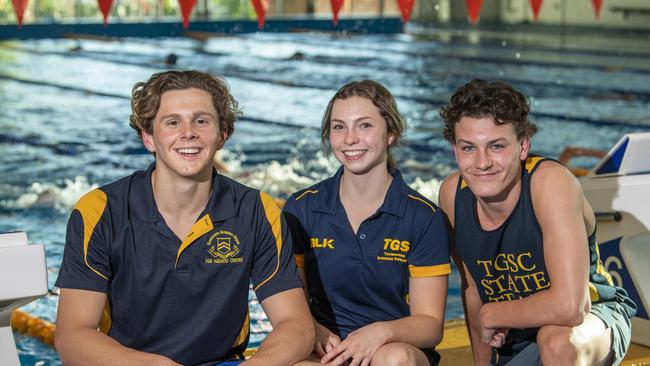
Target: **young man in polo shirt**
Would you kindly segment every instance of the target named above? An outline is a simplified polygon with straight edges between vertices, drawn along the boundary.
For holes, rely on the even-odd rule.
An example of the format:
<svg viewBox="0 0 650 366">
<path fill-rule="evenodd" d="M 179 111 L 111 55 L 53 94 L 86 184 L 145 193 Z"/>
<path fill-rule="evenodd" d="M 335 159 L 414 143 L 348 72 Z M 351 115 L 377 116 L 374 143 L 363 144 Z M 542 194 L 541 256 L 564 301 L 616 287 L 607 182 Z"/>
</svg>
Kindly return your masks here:
<svg viewBox="0 0 650 366">
<path fill-rule="evenodd" d="M 212 167 L 213 157 L 232 133 L 238 112 L 237 104 L 222 79 L 196 71 L 170 71 L 153 75 L 147 82 L 136 84 L 133 90 L 131 124 L 156 160 L 150 167 L 86 194 L 74 208 L 68 225 L 64 257 L 57 283 L 61 289 L 57 323 L 56 346 L 65 365 L 179 365 L 239 364 L 248 341 L 249 321 L 247 299 L 250 280 L 274 329 L 262 344 L 256 355 L 243 363 L 247 365 L 289 365 L 308 356 L 314 343 L 314 330 L 293 261 L 288 234 L 278 208 L 267 194 L 251 189 L 218 174 Z"/>
</svg>

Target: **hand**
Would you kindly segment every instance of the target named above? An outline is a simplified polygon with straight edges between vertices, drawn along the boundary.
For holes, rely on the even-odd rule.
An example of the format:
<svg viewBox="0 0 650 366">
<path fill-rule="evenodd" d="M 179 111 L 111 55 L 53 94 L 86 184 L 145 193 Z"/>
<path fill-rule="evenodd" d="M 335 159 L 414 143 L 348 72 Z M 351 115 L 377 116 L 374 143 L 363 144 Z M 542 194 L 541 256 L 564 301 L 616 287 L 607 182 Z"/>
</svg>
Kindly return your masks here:
<svg viewBox="0 0 650 366">
<path fill-rule="evenodd" d="M 321 359 L 321 363 L 333 366 L 343 365 L 350 359 L 349 366 L 365 366 L 369 365 L 375 352 L 383 345 L 387 343 L 390 337 L 390 331 L 382 322 L 377 322 L 361 328 L 349 334 L 347 338 L 331 350 Z"/>
<path fill-rule="evenodd" d="M 491 347 L 498 348 L 502 347 L 505 343 L 507 338 L 507 336 L 509 329 L 505 328 L 501 328 L 497 329 L 489 343 L 488 343 Z"/>
<path fill-rule="evenodd" d="M 330 351 L 335 347 L 341 343 L 340 337 L 333 333 L 328 329 L 322 325 L 316 322 L 315 323 L 316 339 L 314 349 L 318 356 L 322 358 Z"/>
<path fill-rule="evenodd" d="M 488 319 L 491 308 L 495 306 L 495 303 L 487 303 L 482 306 L 479 313 L 480 335 L 482 342 L 487 344 L 492 347 L 499 348 L 505 343 L 508 332 L 508 328 L 495 328 L 488 324 Z"/>
</svg>

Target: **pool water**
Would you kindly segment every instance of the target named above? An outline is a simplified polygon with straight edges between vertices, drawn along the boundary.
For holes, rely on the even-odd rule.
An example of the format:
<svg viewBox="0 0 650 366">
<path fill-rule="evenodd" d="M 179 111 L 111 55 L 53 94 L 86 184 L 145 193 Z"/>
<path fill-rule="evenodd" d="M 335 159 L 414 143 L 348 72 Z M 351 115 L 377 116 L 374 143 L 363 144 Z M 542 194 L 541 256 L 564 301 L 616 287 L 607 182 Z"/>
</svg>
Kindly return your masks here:
<svg viewBox="0 0 650 366">
<path fill-rule="evenodd" d="M 50 289 L 56 279 L 63 252 L 65 227 L 72 206 L 83 193 L 148 166 L 152 159 L 128 125 L 131 85 L 167 68 L 163 61 L 170 52 L 178 56 L 177 69 L 196 69 L 224 75 L 245 112 L 221 157 L 242 182 L 282 197 L 331 175 L 338 164 L 320 152 L 319 125 L 326 103 L 339 86 L 354 79 L 372 78 L 386 85 L 397 98 L 398 105 L 409 124 L 406 144 L 395 155 L 408 183 L 436 202 L 440 180 L 455 168 L 449 145 L 442 137 L 442 123 L 437 111 L 455 89 L 474 77 L 508 80 L 530 96 L 533 112 L 531 117 L 540 129 L 532 144 L 535 153 L 556 157 L 568 145 L 602 149 L 609 149 L 625 132 L 650 131 L 650 66 L 646 35 L 638 36 L 639 49 L 616 49 L 616 41 L 600 48 L 598 37 L 605 43 L 607 36 L 591 36 L 595 46 L 586 49 L 585 43 L 559 46 L 549 41 L 558 35 L 544 34 L 542 27 L 535 38 L 517 37 L 507 30 L 479 39 L 440 32 L 420 32 L 423 36 L 399 35 L 259 34 L 223 36 L 204 41 L 185 39 L 128 39 L 106 42 L 90 40 L 49 40 L 0 42 L 0 232 L 26 230 L 31 242 L 46 244 Z M 24 365 L 60 365 L 56 351 L 28 337 L 15 334 L 21 360 Z M 252 344 L 258 344 L 271 328 L 251 291 Z M 55 321 L 57 297 L 53 294 L 22 308 L 48 320 Z M 452 273 L 446 318 L 462 317 L 458 274 Z M 580 165 L 594 164 L 586 159 L 575 162 Z"/>
</svg>

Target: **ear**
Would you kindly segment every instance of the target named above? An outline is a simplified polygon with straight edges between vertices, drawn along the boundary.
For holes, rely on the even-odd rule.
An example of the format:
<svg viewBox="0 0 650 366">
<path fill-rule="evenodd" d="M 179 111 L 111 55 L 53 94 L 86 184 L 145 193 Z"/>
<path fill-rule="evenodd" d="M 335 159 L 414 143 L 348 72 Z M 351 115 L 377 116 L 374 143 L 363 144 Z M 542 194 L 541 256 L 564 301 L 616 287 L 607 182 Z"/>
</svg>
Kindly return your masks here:
<svg viewBox="0 0 650 366">
<path fill-rule="evenodd" d="M 530 145 L 530 137 L 525 137 L 527 138 L 523 138 L 520 142 L 520 149 L 521 147 L 520 156 L 520 160 L 523 161 L 527 159 L 529 153 Z"/>
<path fill-rule="evenodd" d="M 155 153 L 156 150 L 155 145 L 152 134 L 148 134 L 145 130 L 141 130 L 141 137 L 144 145 L 146 149 L 150 152 Z"/>
<path fill-rule="evenodd" d="M 224 146 L 226 141 L 228 138 L 228 133 L 225 131 L 220 131 L 221 137 L 217 143 L 217 151 L 221 150 Z"/>
<path fill-rule="evenodd" d="M 393 134 L 389 134 L 388 137 L 388 146 L 391 146 L 393 143 L 395 139 Z"/>
</svg>

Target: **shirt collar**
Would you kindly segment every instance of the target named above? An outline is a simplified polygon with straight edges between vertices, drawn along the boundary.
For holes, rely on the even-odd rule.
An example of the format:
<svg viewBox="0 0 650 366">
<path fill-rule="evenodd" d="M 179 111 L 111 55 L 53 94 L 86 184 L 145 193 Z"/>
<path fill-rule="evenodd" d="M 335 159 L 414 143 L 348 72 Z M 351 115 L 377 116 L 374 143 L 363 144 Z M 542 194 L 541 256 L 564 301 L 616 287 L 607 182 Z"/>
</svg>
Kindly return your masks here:
<svg viewBox="0 0 650 366">
<path fill-rule="evenodd" d="M 391 173 L 393 177 L 392 181 L 389 187 L 382 205 L 378 210 L 378 212 L 383 212 L 401 217 L 404 216 L 408 199 L 409 189 L 408 185 L 404 181 L 400 170 L 395 168 Z"/>
<path fill-rule="evenodd" d="M 212 178 L 212 191 L 207 206 L 199 217 L 203 217 L 207 212 L 213 222 L 222 221 L 235 216 L 235 210 L 234 197 L 232 187 L 233 181 L 230 179 L 219 174 L 213 169 Z M 132 205 L 143 210 L 141 216 L 151 222 L 155 222 L 163 219 L 158 211 L 153 192 L 151 181 L 152 173 L 156 165 L 154 161 L 147 169 L 136 184 L 136 189 L 139 184 L 141 189 L 131 190 L 137 195 L 132 198 Z M 144 196 L 140 196 L 137 192 L 144 192 Z"/>
<path fill-rule="evenodd" d="M 391 171 L 393 179 L 389 187 L 382 205 L 377 212 L 383 212 L 397 216 L 403 216 L 405 212 L 408 196 L 408 187 L 404 181 L 401 173 L 398 168 Z M 319 189 L 318 196 L 322 195 L 322 199 L 317 200 L 313 207 L 314 210 L 329 213 L 335 213 L 340 201 L 339 192 L 340 182 L 343 172 L 342 165 L 333 176 L 323 181 Z"/>
</svg>

